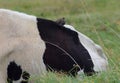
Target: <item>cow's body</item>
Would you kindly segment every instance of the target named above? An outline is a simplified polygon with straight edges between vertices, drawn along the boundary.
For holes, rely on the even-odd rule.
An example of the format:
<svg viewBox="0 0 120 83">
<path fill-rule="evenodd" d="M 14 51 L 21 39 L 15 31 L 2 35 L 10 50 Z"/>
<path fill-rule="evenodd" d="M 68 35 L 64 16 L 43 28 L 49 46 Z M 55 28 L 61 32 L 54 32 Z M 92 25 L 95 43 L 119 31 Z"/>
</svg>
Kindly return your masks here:
<svg viewBox="0 0 120 83">
<path fill-rule="evenodd" d="M 9 62 L 13 62 L 20 66 L 22 70 L 22 74 L 25 71 L 29 73 L 31 75 L 38 75 L 45 71 L 45 65 L 43 63 L 43 59 L 42 59 L 45 49 L 45 44 L 39 35 L 39 33 L 37 29 L 37 25 L 36 17 L 28 15 L 21 13 L 11 11 L 7 10 L 0 9 L 0 78 L 0 83 L 4 83 L 6 82 L 1 82 L 1 80 L 5 80 L 7 77 L 7 73 L 11 72 L 14 73 L 19 73 L 20 71 L 19 72 L 20 68 L 17 72 L 14 68 L 11 63 Z M 12 78 L 14 82 L 15 81 L 19 79 L 19 76 L 14 80 L 14 75 L 9 75 L 8 79 L 10 79 Z M 12 69 L 6 70 L 8 69 L 8 65 L 11 65 L 11 67 L 13 67 L 13 69 L 11 68 Z M 18 81 L 17 83 L 19 83 Z"/>
<path fill-rule="evenodd" d="M 71 30 L 71 28 L 67 26 L 63 26 L 64 23 L 60 24 L 50 20 L 43 19 L 17 12 L 8 10 L 0 9 L 0 83 L 5 83 L 6 79 L 10 83 L 19 83 L 23 81 L 22 83 L 29 80 L 30 79 L 25 76 L 29 77 L 32 75 L 41 75 L 46 72 L 46 68 L 48 69 L 52 68 L 53 70 L 69 72 L 73 75 L 75 75 L 79 70 L 83 70 L 87 75 L 92 75 L 95 71 L 104 70 L 106 69 L 106 66 L 101 66 L 104 62 L 104 57 L 103 60 L 101 58 L 104 54 L 99 46 L 95 44 L 88 38 L 82 34 L 76 31 L 75 29 Z M 95 59 L 96 55 L 100 60 L 100 61 Z M 35 82 L 30 82 L 33 83 Z"/>
</svg>

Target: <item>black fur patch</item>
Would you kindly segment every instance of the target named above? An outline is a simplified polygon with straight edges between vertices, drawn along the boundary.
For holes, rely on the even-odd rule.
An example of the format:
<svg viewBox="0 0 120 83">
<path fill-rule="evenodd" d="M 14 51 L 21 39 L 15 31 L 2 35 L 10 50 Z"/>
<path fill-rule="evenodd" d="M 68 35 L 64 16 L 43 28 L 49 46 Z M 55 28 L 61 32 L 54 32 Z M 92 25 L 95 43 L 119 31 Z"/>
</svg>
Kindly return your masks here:
<svg viewBox="0 0 120 83">
<path fill-rule="evenodd" d="M 93 69 L 94 65 L 92 61 L 88 51 L 87 50 L 82 44 L 79 39 L 78 34 L 77 32 L 70 29 L 68 28 L 63 27 L 65 26 L 58 24 L 60 23 L 57 23 L 62 21 L 55 22 L 53 21 L 40 18 L 37 18 L 37 22 L 38 30 L 40 33 L 41 38 L 45 41 L 46 45 L 46 49 L 43 57 L 44 62 L 47 68 L 47 65 L 51 67 L 53 70 L 64 71 L 68 72 L 72 69 L 74 64 L 75 64 L 73 60 L 69 57 L 68 56 L 68 55 L 58 48 L 59 47 L 63 49 L 68 53 L 70 54 L 73 59 L 77 62 L 81 69 L 84 69 L 84 73 L 91 75 L 92 71 L 93 73 L 94 71 Z M 71 72 L 69 72 L 73 75 L 74 75 L 77 73 L 73 71 Z M 53 46 L 57 44 L 57 48 Z M 77 68 L 77 72 L 79 69 L 80 68 Z M 53 44 L 50 44 L 51 43 Z"/>
<path fill-rule="evenodd" d="M 58 24 L 58 23 L 51 20 L 39 18 L 37 18 L 38 23 L 37 21 L 37 23 L 38 29 L 40 33 L 40 35 L 44 41 L 46 41 L 47 35 L 52 35 L 54 39 L 54 36 L 53 35 L 57 36 L 58 34 L 61 35 L 63 33 L 68 34 L 72 39 L 73 37 L 72 41 L 73 41 L 77 44 L 81 43 L 79 42 L 78 33 L 68 28 L 66 28 L 62 25 Z M 61 34 L 57 33 L 55 33 L 59 31 Z"/>
<path fill-rule="evenodd" d="M 8 83 L 12 83 L 12 81 L 16 81 L 20 79 L 22 72 L 22 70 L 20 66 L 18 65 L 13 61 L 11 62 L 9 63 L 11 64 L 9 64 L 7 69 L 8 81 L 11 81 Z"/>
<path fill-rule="evenodd" d="M 22 77 L 24 80 L 28 80 L 30 78 L 30 74 L 28 72 L 24 71 L 22 75 Z"/>
<path fill-rule="evenodd" d="M 28 83 L 28 81 L 22 81 L 19 83 Z"/>
</svg>

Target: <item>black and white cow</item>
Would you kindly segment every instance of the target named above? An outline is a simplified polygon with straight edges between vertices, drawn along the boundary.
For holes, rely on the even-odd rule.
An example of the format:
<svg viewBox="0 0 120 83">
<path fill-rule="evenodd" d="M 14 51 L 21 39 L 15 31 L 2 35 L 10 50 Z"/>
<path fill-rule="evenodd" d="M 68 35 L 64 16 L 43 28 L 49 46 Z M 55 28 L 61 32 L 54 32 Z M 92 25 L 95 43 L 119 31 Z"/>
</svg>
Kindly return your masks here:
<svg viewBox="0 0 120 83">
<path fill-rule="evenodd" d="M 69 72 L 74 75 L 80 70 L 83 70 L 87 75 L 91 75 L 92 74 L 96 71 L 95 69 L 101 70 L 97 67 L 100 67 L 102 71 L 102 66 L 95 66 L 100 64 L 94 63 L 97 62 L 101 64 L 99 65 L 104 64 L 101 62 L 93 58 L 97 56 L 101 57 L 98 59 L 102 58 L 100 54 L 103 54 L 102 50 L 100 49 L 98 45 L 94 44 L 91 40 L 74 29 L 73 30 L 67 25 L 62 25 L 57 22 L 56 22 L 49 20 L 38 18 L 34 17 L 36 16 L 26 15 L 26 14 L 13 11 L 4 9 L 0 9 L 0 81 L 1 83 L 5 83 L 7 79 L 8 83 L 27 83 L 31 75 L 41 75 L 46 72 L 46 68 L 55 70 L 60 71 Z M 95 53 L 94 54 L 94 50 L 89 50 L 91 49 L 95 49 Z M 29 81 L 30 83 L 34 83 L 35 82 Z M 90 55 L 93 54 L 95 55 Z"/>
</svg>

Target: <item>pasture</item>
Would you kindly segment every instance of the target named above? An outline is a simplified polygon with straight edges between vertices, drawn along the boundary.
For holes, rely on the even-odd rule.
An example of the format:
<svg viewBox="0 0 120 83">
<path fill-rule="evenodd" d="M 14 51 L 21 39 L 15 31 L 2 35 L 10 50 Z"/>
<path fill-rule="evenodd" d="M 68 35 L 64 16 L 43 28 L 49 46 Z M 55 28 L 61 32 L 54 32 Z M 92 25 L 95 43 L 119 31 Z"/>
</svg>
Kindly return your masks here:
<svg viewBox="0 0 120 83">
<path fill-rule="evenodd" d="M 119 0 L 9 0 L 0 0 L 0 8 L 5 8 L 14 10 L 27 13 L 28 14 L 34 15 L 38 17 L 45 18 L 53 20 L 55 20 L 58 18 L 65 17 L 67 23 L 72 25 L 79 31 L 83 33 L 89 37 L 93 40 L 98 44 L 101 45 L 104 50 L 104 51 L 108 58 L 109 66 L 108 70 L 106 72 L 102 72 L 99 74 L 92 76 L 88 77 L 84 75 L 78 75 L 76 78 L 68 76 L 62 73 L 53 73 L 49 72 L 48 74 L 41 77 L 37 76 L 32 77 L 31 79 L 35 79 L 36 81 L 36 83 L 120 83 L 120 38 L 120 8 L 119 10 L 120 5 Z"/>
</svg>

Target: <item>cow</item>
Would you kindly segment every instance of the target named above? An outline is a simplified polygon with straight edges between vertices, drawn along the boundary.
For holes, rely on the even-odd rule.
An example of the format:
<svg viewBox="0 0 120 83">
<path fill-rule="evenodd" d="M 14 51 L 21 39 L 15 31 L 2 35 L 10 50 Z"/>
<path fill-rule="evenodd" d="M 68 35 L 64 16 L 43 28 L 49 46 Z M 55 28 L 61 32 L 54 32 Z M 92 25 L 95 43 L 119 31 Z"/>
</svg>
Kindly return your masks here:
<svg viewBox="0 0 120 83">
<path fill-rule="evenodd" d="M 79 71 L 83 70 L 83 72 L 87 75 L 91 75 L 95 73 L 97 69 L 100 70 L 98 67 L 100 67 L 102 71 L 103 70 L 101 63 L 99 60 L 95 60 L 94 57 L 98 56 L 99 57 L 103 56 L 104 54 L 99 46 L 99 45 L 96 44 L 90 39 L 79 32 L 72 27 L 72 28 L 64 23 L 65 22 L 61 23 L 60 21 L 55 22 L 51 20 L 40 18 L 38 18 L 34 16 L 10 10 L 4 9 L 0 9 L 0 77 L 1 83 L 5 83 L 7 79 L 7 83 L 35 83 L 31 80 L 29 80 L 30 76 L 37 75 L 42 75 L 46 73 L 46 69 L 49 70 L 61 71 L 69 73 L 73 75 L 76 75 Z M 94 62 L 98 62 L 101 66 L 98 66 L 100 65 Z M 89 50 L 93 48 L 94 50 Z"/>
</svg>

